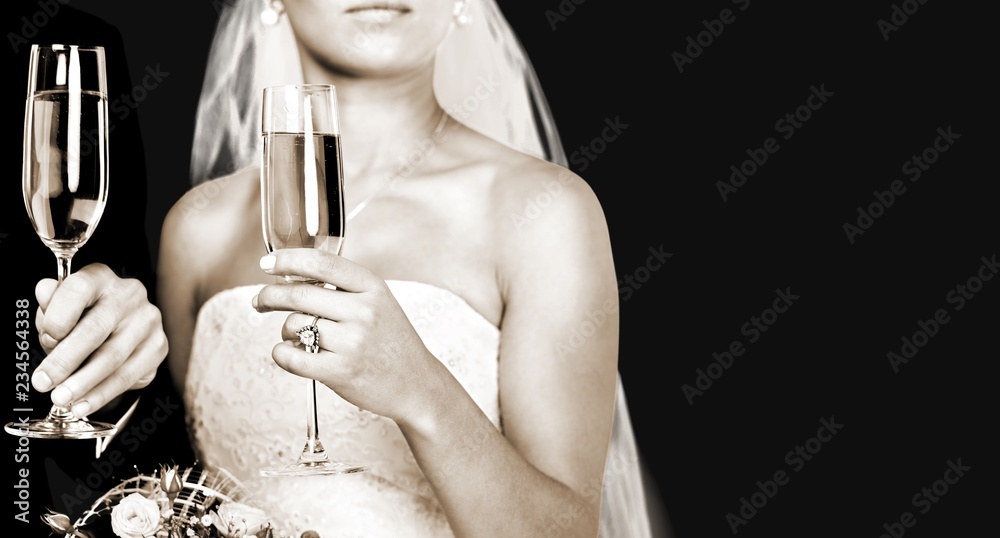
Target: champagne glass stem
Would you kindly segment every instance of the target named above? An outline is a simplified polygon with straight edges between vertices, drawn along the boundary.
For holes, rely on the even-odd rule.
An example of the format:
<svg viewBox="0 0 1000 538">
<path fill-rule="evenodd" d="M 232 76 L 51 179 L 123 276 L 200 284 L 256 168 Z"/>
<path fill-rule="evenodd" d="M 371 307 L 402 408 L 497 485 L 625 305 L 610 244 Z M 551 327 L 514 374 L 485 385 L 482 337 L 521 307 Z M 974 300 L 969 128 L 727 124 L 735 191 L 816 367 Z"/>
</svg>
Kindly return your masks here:
<svg viewBox="0 0 1000 538">
<path fill-rule="evenodd" d="M 71 421 L 78 419 L 72 413 L 68 407 L 53 405 L 49 413 L 49 418 L 61 422 Z"/>
<path fill-rule="evenodd" d="M 57 264 L 57 274 L 58 282 L 63 282 L 69 275 L 71 271 L 71 263 L 73 254 L 69 252 L 56 252 Z"/>
<path fill-rule="evenodd" d="M 56 252 L 57 264 L 57 274 L 58 282 L 62 283 L 71 271 L 71 263 L 73 254 L 69 252 Z M 63 422 L 77 419 L 68 407 L 53 405 L 49 413 L 49 419 L 56 421 Z"/>
<path fill-rule="evenodd" d="M 71 264 L 73 256 L 73 252 L 58 251 L 55 253 L 57 260 L 57 278 L 59 283 L 62 283 L 71 272 Z M 71 411 L 69 407 L 53 405 L 48 415 L 48 419 L 57 422 L 67 422 L 79 419 Z"/>
<path fill-rule="evenodd" d="M 319 439 L 317 397 L 317 380 L 310 380 L 311 390 L 308 399 L 307 440 L 300 461 L 305 463 L 318 462 L 327 460 L 327 455 L 323 446 Z"/>
</svg>

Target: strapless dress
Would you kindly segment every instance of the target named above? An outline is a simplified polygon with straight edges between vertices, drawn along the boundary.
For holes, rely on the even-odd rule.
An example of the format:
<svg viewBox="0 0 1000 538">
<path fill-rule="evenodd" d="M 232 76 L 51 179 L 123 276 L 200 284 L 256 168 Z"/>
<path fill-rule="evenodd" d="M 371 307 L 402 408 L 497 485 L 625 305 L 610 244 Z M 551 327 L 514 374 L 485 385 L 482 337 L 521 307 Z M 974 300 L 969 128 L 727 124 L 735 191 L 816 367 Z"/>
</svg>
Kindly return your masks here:
<svg viewBox="0 0 1000 538">
<path fill-rule="evenodd" d="M 314 530 L 323 538 L 360 537 L 445 537 L 453 535 L 445 517 L 397 425 L 389 419 L 358 409 L 321 384 L 317 384 L 317 404 L 320 439 L 332 459 L 366 465 L 366 473 L 305 477 L 260 477 L 259 468 L 295 461 L 305 444 L 310 381 L 287 372 L 275 364 L 269 353 L 280 340 L 286 312 L 257 313 L 250 304 L 262 284 L 229 288 L 212 296 L 198 311 L 184 393 L 189 431 L 200 466 L 228 471 L 242 484 L 244 498 L 267 513 L 278 529 L 296 538 L 305 530 Z M 500 330 L 461 298 L 448 290 L 420 282 L 392 280 L 386 282 L 430 352 L 445 365 L 499 430 L 501 422 L 498 395 L 498 355 Z"/>
</svg>

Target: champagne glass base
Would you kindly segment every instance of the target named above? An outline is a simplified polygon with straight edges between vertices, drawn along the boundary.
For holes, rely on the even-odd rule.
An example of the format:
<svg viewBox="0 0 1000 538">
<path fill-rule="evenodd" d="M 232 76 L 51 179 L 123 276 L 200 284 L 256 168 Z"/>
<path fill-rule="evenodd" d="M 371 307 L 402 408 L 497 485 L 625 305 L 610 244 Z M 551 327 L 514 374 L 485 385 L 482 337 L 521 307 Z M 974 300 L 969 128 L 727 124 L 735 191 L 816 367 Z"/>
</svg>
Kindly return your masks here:
<svg viewBox="0 0 1000 538">
<path fill-rule="evenodd" d="M 112 424 L 101 422 L 93 422 L 80 419 L 60 420 L 52 420 L 47 418 L 30 420 L 26 422 L 10 422 L 5 425 L 5 431 L 11 435 L 33 438 L 66 439 L 88 439 L 101 438 L 113 435 L 117 432 L 117 427 Z"/>
<path fill-rule="evenodd" d="M 283 477 L 328 475 L 349 474 L 363 472 L 368 470 L 366 467 L 358 465 L 339 462 L 327 461 L 310 462 L 306 461 L 287 465 L 268 467 L 263 468 L 259 470 L 260 475 L 266 477 Z"/>
</svg>

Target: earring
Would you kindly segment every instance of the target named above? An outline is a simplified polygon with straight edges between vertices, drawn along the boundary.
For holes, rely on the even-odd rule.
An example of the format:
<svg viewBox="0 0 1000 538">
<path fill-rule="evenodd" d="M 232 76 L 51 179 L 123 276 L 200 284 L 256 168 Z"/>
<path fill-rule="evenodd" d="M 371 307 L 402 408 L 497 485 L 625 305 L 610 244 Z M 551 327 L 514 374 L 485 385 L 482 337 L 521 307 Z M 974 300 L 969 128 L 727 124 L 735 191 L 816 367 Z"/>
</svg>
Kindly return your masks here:
<svg viewBox="0 0 1000 538">
<path fill-rule="evenodd" d="M 465 11 L 465 0 L 459 0 L 455 5 L 453 13 L 454 20 L 457 26 L 464 26 L 468 24 L 472 21 L 470 17 Z"/>
<path fill-rule="evenodd" d="M 277 23 L 284 11 L 283 3 L 279 0 L 262 0 L 264 4 L 264 8 L 260 15 L 262 24 L 266 26 L 273 26 Z"/>
</svg>

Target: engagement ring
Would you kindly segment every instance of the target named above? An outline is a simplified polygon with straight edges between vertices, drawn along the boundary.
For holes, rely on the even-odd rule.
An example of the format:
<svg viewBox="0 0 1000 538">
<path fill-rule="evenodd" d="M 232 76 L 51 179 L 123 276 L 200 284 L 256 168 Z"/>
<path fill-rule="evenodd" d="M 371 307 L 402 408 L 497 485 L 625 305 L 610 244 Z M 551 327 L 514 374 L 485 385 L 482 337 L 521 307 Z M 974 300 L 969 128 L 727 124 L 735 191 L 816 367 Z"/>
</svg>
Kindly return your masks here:
<svg viewBox="0 0 1000 538">
<path fill-rule="evenodd" d="M 319 332 L 316 325 L 319 317 L 315 315 L 311 323 L 296 331 L 299 336 L 299 339 L 307 352 L 312 353 L 319 353 Z"/>
</svg>

